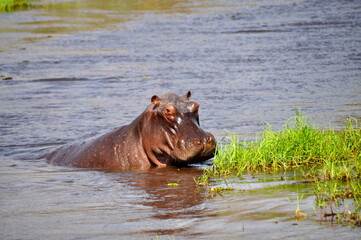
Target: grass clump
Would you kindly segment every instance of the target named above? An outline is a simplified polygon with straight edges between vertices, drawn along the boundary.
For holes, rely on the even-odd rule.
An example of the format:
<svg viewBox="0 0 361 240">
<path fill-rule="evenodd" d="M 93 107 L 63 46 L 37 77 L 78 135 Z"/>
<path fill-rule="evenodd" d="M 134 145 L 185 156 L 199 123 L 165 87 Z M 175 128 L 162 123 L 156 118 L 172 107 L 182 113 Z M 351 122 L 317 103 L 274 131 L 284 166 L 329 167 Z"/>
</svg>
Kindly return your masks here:
<svg viewBox="0 0 361 240">
<path fill-rule="evenodd" d="M 20 9 L 25 9 L 31 6 L 31 3 L 27 0 L 0 0 L 0 12 L 9 12 L 14 11 Z"/>
<path fill-rule="evenodd" d="M 212 168 L 206 172 L 211 175 L 227 176 L 228 175 L 237 175 L 247 172 L 266 172 L 285 171 L 302 167 L 312 169 L 309 174 L 315 177 L 317 176 L 326 179 L 348 179 L 357 177 L 361 177 L 361 131 L 356 120 L 349 119 L 345 127 L 339 131 L 331 129 L 323 130 L 319 130 L 308 122 L 306 117 L 303 116 L 300 111 L 296 111 L 294 118 L 286 123 L 281 131 L 274 131 L 270 125 L 253 141 L 242 141 L 234 134 L 230 134 L 226 143 L 218 145 L 216 154 Z"/>
<path fill-rule="evenodd" d="M 358 122 L 354 119 L 348 119 L 345 127 L 338 131 L 331 128 L 327 129 L 318 129 L 303 116 L 300 111 L 296 110 L 294 117 L 285 123 L 283 128 L 279 131 L 274 131 L 270 125 L 252 141 L 242 141 L 234 134 L 229 134 L 226 143 L 218 145 L 212 168 L 205 169 L 203 176 L 198 181 L 206 183 L 211 177 L 217 177 L 238 176 L 245 173 L 256 173 L 260 172 L 271 174 L 274 172 L 298 170 L 302 169 L 305 174 L 304 176 L 311 179 L 314 184 L 315 193 L 319 206 L 325 206 L 327 202 L 333 202 L 337 204 L 339 200 L 346 199 L 353 199 L 355 207 L 355 211 L 360 211 L 361 207 L 361 130 Z"/>
</svg>

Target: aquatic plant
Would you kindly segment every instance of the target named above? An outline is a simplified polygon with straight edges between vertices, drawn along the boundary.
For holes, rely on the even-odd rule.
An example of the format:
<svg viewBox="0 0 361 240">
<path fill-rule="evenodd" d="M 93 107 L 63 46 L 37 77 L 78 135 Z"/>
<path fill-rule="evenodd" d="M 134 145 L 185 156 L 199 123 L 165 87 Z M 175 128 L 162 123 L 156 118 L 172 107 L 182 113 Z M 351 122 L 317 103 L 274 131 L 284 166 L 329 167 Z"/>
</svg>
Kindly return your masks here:
<svg viewBox="0 0 361 240">
<path fill-rule="evenodd" d="M 320 130 L 308 123 L 307 118 L 303 116 L 298 110 L 292 121 L 287 121 L 283 130 L 279 131 L 273 131 L 272 126 L 268 125 L 264 132 L 258 135 L 255 141 L 246 141 L 240 142 L 239 138 L 234 134 L 231 133 L 226 144 L 218 146 L 211 173 L 214 175 L 222 175 L 224 176 L 229 174 L 238 175 L 248 171 L 273 171 L 286 170 L 303 167 L 311 167 L 313 176 L 320 175 L 320 177 L 332 179 L 349 179 L 353 175 L 361 176 L 361 165 L 359 160 L 361 159 L 361 133 L 357 121 L 353 119 L 348 120 L 346 127 L 340 131 L 336 131 L 332 129 Z M 317 174 L 318 170 L 321 174 Z"/>
<path fill-rule="evenodd" d="M 302 115 L 301 111 L 296 110 L 293 118 L 285 123 L 283 129 L 275 132 L 269 123 L 264 131 L 257 135 L 256 139 L 252 141 L 241 141 L 236 134 L 229 133 L 227 140 L 224 144 L 219 144 L 214 159 L 213 167 L 205 169 L 202 177 L 197 180 L 206 184 L 210 178 L 238 176 L 245 173 L 256 173 L 262 172 L 266 174 L 270 174 L 281 171 L 302 171 L 304 177 L 310 179 L 306 182 L 314 184 L 314 190 L 317 200 L 318 206 L 323 207 L 330 203 L 338 204 L 340 199 L 352 199 L 354 202 L 354 208 L 355 212 L 359 212 L 361 208 L 361 130 L 358 121 L 351 118 L 347 120 L 345 127 L 337 131 L 331 128 L 327 129 L 317 129 L 314 124 L 310 123 L 306 117 Z"/>
<path fill-rule="evenodd" d="M 8 12 L 16 10 L 21 9 L 27 8 L 31 6 L 31 3 L 27 0 L 0 0 L 0 12 Z"/>
<path fill-rule="evenodd" d="M 300 221 L 306 218 L 308 216 L 300 210 L 300 201 L 303 199 L 304 195 L 302 194 L 301 196 L 297 196 L 297 209 L 295 211 L 294 218 L 298 221 Z"/>
</svg>

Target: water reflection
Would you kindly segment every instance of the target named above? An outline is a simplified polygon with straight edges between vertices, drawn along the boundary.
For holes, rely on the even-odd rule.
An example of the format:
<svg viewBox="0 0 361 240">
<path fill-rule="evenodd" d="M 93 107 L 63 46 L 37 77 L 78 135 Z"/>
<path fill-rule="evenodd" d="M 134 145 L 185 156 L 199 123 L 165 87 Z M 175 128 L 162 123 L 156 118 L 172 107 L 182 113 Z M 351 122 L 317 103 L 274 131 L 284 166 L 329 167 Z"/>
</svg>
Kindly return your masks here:
<svg viewBox="0 0 361 240">
<path fill-rule="evenodd" d="M 137 171 L 129 173 L 117 173 L 119 183 L 128 185 L 132 190 L 133 194 L 138 194 L 143 197 L 131 199 L 134 211 L 134 214 L 144 216 L 139 218 L 129 217 L 128 219 L 123 217 L 124 220 L 137 226 L 137 231 L 129 232 L 129 236 L 136 236 L 143 235 L 154 236 L 158 234 L 163 235 L 173 235 L 177 236 L 185 234 L 190 234 L 186 232 L 194 222 L 203 217 L 203 213 L 206 209 L 204 203 L 207 197 L 205 193 L 197 186 L 194 180 L 202 174 L 202 170 L 194 167 L 179 168 L 173 167 L 165 168 L 152 168 L 148 171 L 142 172 Z M 142 208 L 149 209 L 146 211 L 138 211 Z M 150 223 L 151 228 L 147 227 Z"/>
<path fill-rule="evenodd" d="M 148 193 L 148 197 L 142 204 L 153 207 L 159 210 L 153 217 L 163 219 L 174 218 L 180 215 L 194 214 L 194 206 L 201 204 L 204 198 L 201 193 L 194 180 L 202 174 L 202 170 L 200 169 L 190 167 L 184 168 L 166 167 L 168 168 L 152 168 L 147 172 L 134 175 L 134 179 L 131 179 L 130 184 L 138 187 Z"/>
<path fill-rule="evenodd" d="M 43 8 L 46 16 L 51 16 L 49 20 L 38 21 L 26 23 L 24 24 L 37 25 L 32 32 L 37 33 L 50 33 L 54 34 L 63 33 L 73 33 L 81 31 L 86 31 L 105 28 L 109 28 L 115 24 L 129 20 L 135 16 L 144 14 L 144 11 L 158 11 L 162 12 L 172 10 L 177 5 L 178 1 L 170 0 L 160 1 L 162 0 L 155 0 L 149 1 L 143 0 L 129 1 L 131 0 L 119 1 L 82 0 L 84 1 L 66 1 L 54 3 L 44 3 Z"/>
<path fill-rule="evenodd" d="M 141 16 L 149 12 L 157 14 L 165 13 L 188 12 L 189 10 L 185 5 L 186 1 L 181 2 L 174 0 L 138 0 L 110 1 L 88 0 L 66 1 L 52 1 L 44 0 L 35 4 L 36 7 L 28 11 L 17 12 L 6 15 L 0 15 L 1 19 L 0 24 L 0 52 L 7 50 L 12 47 L 19 39 L 23 43 L 34 43 L 45 39 L 50 38 L 54 35 L 65 34 L 71 34 L 90 31 L 106 29 L 119 29 L 119 23 L 123 23 Z M 30 37 L 23 35 L 24 32 L 35 34 Z M 13 21 L 14 18 L 18 20 Z"/>
<path fill-rule="evenodd" d="M 176 12 L 188 12 L 186 8 L 179 4 L 179 1 L 171 0 L 129 0 L 119 1 L 80 0 L 76 1 L 43 1 L 37 9 L 40 14 L 30 20 L 19 21 L 15 26 L 10 25 L 0 25 L 0 32 L 7 31 L 5 32 L 17 31 L 21 28 L 24 31 L 28 31 L 33 33 L 54 34 L 66 34 L 75 33 L 81 31 L 87 31 L 112 27 L 119 23 L 127 21 L 144 14 L 149 10 L 155 13 Z M 26 11 L 22 14 L 28 14 Z"/>
</svg>

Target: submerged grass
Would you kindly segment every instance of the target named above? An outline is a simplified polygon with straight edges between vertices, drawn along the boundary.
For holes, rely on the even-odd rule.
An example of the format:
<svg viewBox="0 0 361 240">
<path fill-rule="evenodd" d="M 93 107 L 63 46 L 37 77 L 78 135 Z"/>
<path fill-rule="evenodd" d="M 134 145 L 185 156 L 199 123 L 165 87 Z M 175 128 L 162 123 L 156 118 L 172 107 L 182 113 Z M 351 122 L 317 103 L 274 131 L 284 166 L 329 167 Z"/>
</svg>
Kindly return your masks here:
<svg viewBox="0 0 361 240">
<path fill-rule="evenodd" d="M 314 182 L 315 192 L 319 206 L 325 205 L 324 202 L 331 201 L 337 203 L 339 199 L 353 198 L 356 212 L 361 210 L 361 130 L 358 122 L 354 119 L 348 119 L 345 127 L 338 131 L 331 128 L 322 130 L 318 129 L 303 116 L 300 111 L 296 110 L 294 118 L 286 122 L 283 129 L 275 132 L 269 124 L 264 132 L 260 133 L 254 141 L 242 141 L 234 134 L 229 134 L 228 141 L 224 144 L 218 144 L 217 149 L 212 168 L 205 169 L 203 176 L 198 180 L 201 182 L 206 182 L 213 177 L 218 177 L 237 176 L 246 173 L 263 172 L 269 174 L 273 172 L 299 170 L 305 171 L 305 176 Z"/>
<path fill-rule="evenodd" d="M 20 9 L 25 9 L 31 6 L 31 3 L 27 0 L 0 0 L 0 12 L 9 12 Z"/>
</svg>

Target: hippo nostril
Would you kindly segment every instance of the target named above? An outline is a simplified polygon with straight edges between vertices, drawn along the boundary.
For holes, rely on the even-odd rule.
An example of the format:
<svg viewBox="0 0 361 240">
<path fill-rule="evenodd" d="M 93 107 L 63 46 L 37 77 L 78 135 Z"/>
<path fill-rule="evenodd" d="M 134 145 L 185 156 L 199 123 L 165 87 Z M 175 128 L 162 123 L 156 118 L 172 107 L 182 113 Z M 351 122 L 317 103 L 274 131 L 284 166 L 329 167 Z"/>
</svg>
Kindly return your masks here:
<svg viewBox="0 0 361 240">
<path fill-rule="evenodd" d="M 195 138 L 194 141 L 195 145 L 201 145 L 202 144 L 200 140 L 201 139 Z"/>
</svg>

